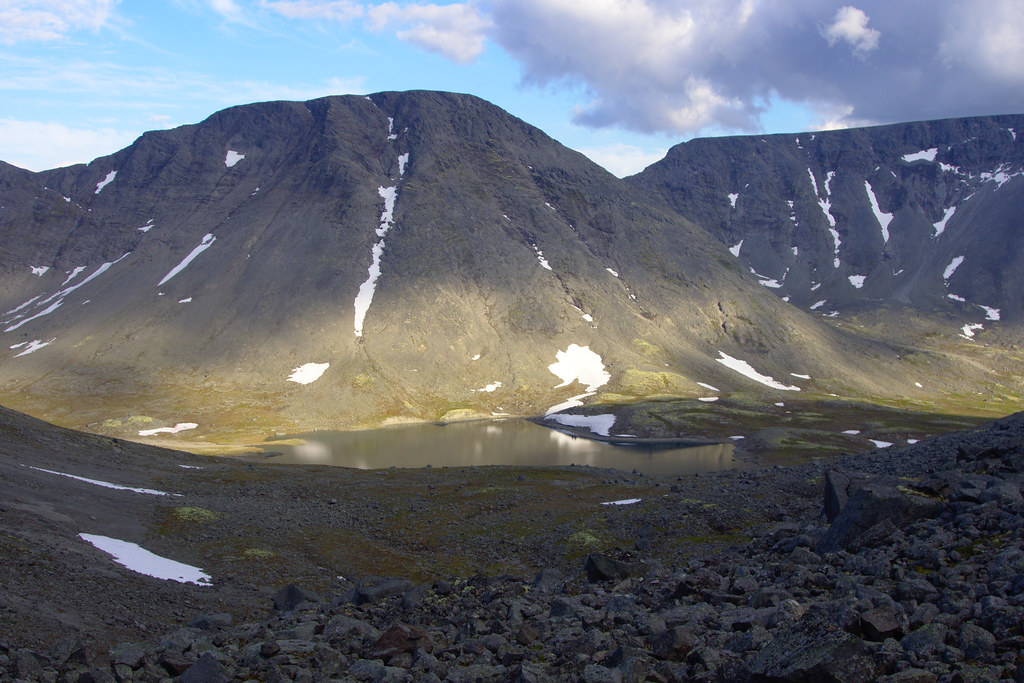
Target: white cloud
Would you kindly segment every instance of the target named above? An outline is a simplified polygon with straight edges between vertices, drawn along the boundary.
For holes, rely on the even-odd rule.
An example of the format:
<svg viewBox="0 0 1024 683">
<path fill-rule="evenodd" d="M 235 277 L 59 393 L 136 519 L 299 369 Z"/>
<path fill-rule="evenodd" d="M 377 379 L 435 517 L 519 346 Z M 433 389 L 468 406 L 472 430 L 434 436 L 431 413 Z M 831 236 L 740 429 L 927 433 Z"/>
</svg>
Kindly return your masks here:
<svg viewBox="0 0 1024 683">
<path fill-rule="evenodd" d="M 39 171 L 89 161 L 97 157 L 110 154 L 131 143 L 138 134 L 107 127 L 91 128 L 74 128 L 54 123 L 0 119 L 0 159 L 17 166 L 35 171 Z"/>
<path fill-rule="evenodd" d="M 841 8 L 816 0 L 790 0 L 784 3 L 749 0 L 612 0 L 485 0 L 491 23 L 489 37 L 521 65 L 523 83 L 538 87 L 575 87 L 580 94 L 574 112 L 576 122 L 595 127 L 618 127 L 636 131 L 692 135 L 704 132 L 757 132 L 768 103 L 780 101 L 818 112 L 820 128 L 1024 110 L 1024 4 L 1019 0 L 989 0 L 984 3 L 965 3 L 960 0 L 864 0 Z M 857 59 L 836 59 L 839 45 L 849 48 Z"/>
<path fill-rule="evenodd" d="M 9 45 L 24 41 L 49 41 L 62 39 L 78 30 L 97 30 L 106 25 L 118 0 L 6 0 L 0 8 L 0 42 Z"/>
<path fill-rule="evenodd" d="M 216 12 L 229 20 L 239 22 L 243 20 L 244 15 L 241 7 L 233 0 L 209 0 L 210 7 Z"/>
<path fill-rule="evenodd" d="M 399 5 L 395 2 L 387 2 L 380 5 L 367 7 L 367 12 L 372 26 L 378 30 L 397 25 L 396 35 L 399 39 L 412 43 L 425 50 L 439 54 L 455 62 L 468 63 L 477 58 L 482 52 L 487 31 L 490 27 L 490 21 L 479 12 L 476 6 L 466 3 L 457 3 L 448 5 L 422 4 Z"/>
<path fill-rule="evenodd" d="M 630 175 L 636 174 L 651 164 L 661 159 L 666 155 L 667 149 L 650 150 L 633 145 L 618 143 L 601 147 L 578 148 L 577 150 L 616 176 L 621 178 Z"/>
<path fill-rule="evenodd" d="M 361 5 L 345 0 L 328 0 L 324 1 L 310 0 L 261 0 L 260 5 L 290 19 L 313 20 L 324 20 L 345 22 L 362 17 L 366 12 Z"/>
<path fill-rule="evenodd" d="M 830 46 L 834 46 L 839 40 L 843 40 L 853 46 L 855 55 L 862 57 L 868 52 L 877 49 L 881 33 L 875 29 L 868 28 L 869 17 L 860 9 L 850 6 L 844 6 L 837 11 L 832 23 L 822 30 L 822 34 L 827 40 Z"/>
</svg>

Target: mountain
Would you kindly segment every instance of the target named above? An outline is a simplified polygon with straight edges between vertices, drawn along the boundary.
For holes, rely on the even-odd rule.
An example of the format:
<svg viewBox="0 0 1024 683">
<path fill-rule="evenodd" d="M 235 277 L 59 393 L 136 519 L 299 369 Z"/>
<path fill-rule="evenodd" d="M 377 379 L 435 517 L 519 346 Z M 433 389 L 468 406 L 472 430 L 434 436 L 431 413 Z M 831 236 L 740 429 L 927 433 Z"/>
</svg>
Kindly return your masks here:
<svg viewBox="0 0 1024 683">
<path fill-rule="evenodd" d="M 0 165 L 0 403 L 64 424 L 127 437 L 152 429 L 187 430 L 182 439 L 246 442 L 277 432 L 498 414 L 541 415 L 557 404 L 612 404 L 659 396 L 694 399 L 721 392 L 754 398 L 800 390 L 805 398 L 831 395 L 899 399 L 911 388 L 921 398 L 952 392 L 993 391 L 991 379 L 963 366 L 959 349 L 935 350 L 846 328 L 796 299 L 796 274 L 784 278 L 793 306 L 741 266 L 759 243 L 783 245 L 752 263 L 760 275 L 784 280 L 771 259 L 783 259 L 791 243 L 770 238 L 770 221 L 736 223 L 724 241 L 714 215 L 732 216 L 725 185 L 654 182 L 660 167 L 668 179 L 686 145 L 638 178 L 622 182 L 537 129 L 480 99 L 464 95 L 420 91 L 253 104 L 220 111 L 199 124 L 145 134 L 128 148 L 86 164 L 36 173 Z M 847 236 L 840 270 L 817 276 L 832 249 L 816 231 L 824 220 L 805 169 L 785 181 L 801 188 L 797 225 L 808 234 L 797 246 L 807 280 L 821 279 L 821 296 L 835 296 L 847 271 L 866 274 L 864 293 L 880 291 L 881 276 L 853 257 L 854 238 Z M 967 232 L 974 205 L 1016 190 L 1016 175 L 996 191 L 979 178 L 979 199 L 934 199 L 959 207 L 937 245 Z M 825 162 L 846 163 L 844 152 L 827 147 L 813 167 L 819 192 L 835 192 L 835 214 L 847 204 L 847 170 L 829 179 Z M 1001 308 L 1011 320 L 1019 310 L 994 282 L 975 292 L 961 285 L 959 268 L 949 286 L 970 301 Z M 889 249 L 905 244 L 902 225 L 916 214 L 893 203 L 896 190 L 871 174 L 884 211 L 895 211 Z M 743 145 L 755 149 L 757 142 L 731 139 L 723 151 L 700 142 L 720 174 Z M 786 206 L 788 194 L 738 192 L 737 213 L 753 200 Z M 945 177 L 931 161 L 908 161 L 906 172 Z M 971 274 L 980 258 L 967 250 L 962 273 Z M 1011 378 L 995 388 L 999 394 L 1020 393 Z M 722 246 L 743 238 L 739 261 Z M 940 263 L 956 249 L 925 259 L 921 263 Z M 1020 255 L 1004 249 L 1009 271 Z"/>
<path fill-rule="evenodd" d="M 673 147 L 663 159 L 627 181 L 635 186 L 656 190 L 682 214 L 714 235 L 765 286 L 801 308 L 825 314 L 858 312 L 883 307 L 948 314 L 967 326 L 966 337 L 996 321 L 1020 322 L 1024 314 L 1020 293 L 1024 279 L 1024 115 L 941 120 L 804 134 L 698 139 Z"/>
</svg>

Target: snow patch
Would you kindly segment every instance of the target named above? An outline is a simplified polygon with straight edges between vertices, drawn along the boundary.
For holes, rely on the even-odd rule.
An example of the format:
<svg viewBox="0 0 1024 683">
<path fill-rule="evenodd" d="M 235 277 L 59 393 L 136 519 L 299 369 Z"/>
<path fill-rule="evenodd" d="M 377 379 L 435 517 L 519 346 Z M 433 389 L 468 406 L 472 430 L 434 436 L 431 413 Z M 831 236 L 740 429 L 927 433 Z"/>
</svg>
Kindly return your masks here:
<svg viewBox="0 0 1024 683">
<path fill-rule="evenodd" d="M 984 328 L 983 324 L 979 323 L 974 324 L 965 324 L 962 329 L 962 336 L 969 339 L 973 339 L 976 331 L 983 330 Z"/>
<path fill-rule="evenodd" d="M 502 386 L 502 382 L 498 381 L 497 382 L 491 383 L 480 389 L 472 390 L 475 392 L 481 392 L 492 393 Z"/>
<path fill-rule="evenodd" d="M 164 433 L 175 434 L 184 431 L 195 429 L 199 426 L 195 423 L 178 423 L 172 427 L 164 427 L 145 430 L 140 430 L 138 433 L 139 436 L 153 436 L 157 434 Z"/>
<path fill-rule="evenodd" d="M 544 256 L 542 251 L 535 245 L 531 245 L 534 251 L 541 266 L 549 271 L 553 271 L 550 265 Z"/>
<path fill-rule="evenodd" d="M 775 389 L 787 391 L 800 391 L 800 387 L 785 385 L 777 381 L 771 377 L 760 373 L 755 370 L 745 361 L 730 356 L 719 350 L 720 358 L 715 360 L 727 367 L 755 381 Z"/>
<path fill-rule="evenodd" d="M 405 169 L 408 162 L 410 154 L 408 153 L 403 154 L 398 157 L 399 175 L 404 176 Z"/>
<path fill-rule="evenodd" d="M 330 363 L 319 363 L 309 362 L 293 369 L 291 374 L 286 380 L 301 384 L 309 384 L 320 378 L 329 367 Z"/>
<path fill-rule="evenodd" d="M 735 209 L 737 200 L 740 194 L 736 193 L 730 193 L 728 196 L 731 206 L 731 208 Z"/>
<path fill-rule="evenodd" d="M 544 418 L 565 426 L 588 428 L 591 432 L 600 436 L 609 436 L 610 430 L 614 424 L 616 419 L 615 415 L 609 414 L 594 415 L 590 416 L 582 415 L 560 413 L 548 415 Z"/>
<path fill-rule="evenodd" d="M 939 221 L 933 224 L 934 232 L 933 237 L 937 238 L 939 236 L 943 233 L 950 218 L 955 214 L 956 207 L 954 206 L 947 209 L 945 209 L 943 218 Z"/>
<path fill-rule="evenodd" d="M 821 300 L 813 304 L 810 308 L 810 310 L 816 310 L 820 308 L 826 304 L 828 300 Z"/>
<path fill-rule="evenodd" d="M 206 234 L 203 238 L 200 244 L 196 247 L 158 283 L 158 288 L 178 274 L 192 262 L 197 257 L 204 251 L 209 248 L 216 239 L 212 234 Z"/>
<path fill-rule="evenodd" d="M 225 158 L 225 162 L 226 167 L 230 168 L 236 165 L 240 161 L 245 158 L 245 155 L 237 152 L 233 150 L 228 150 Z"/>
<path fill-rule="evenodd" d="M 872 439 L 867 439 L 874 444 L 876 448 L 887 448 L 894 445 L 890 442 Z"/>
<path fill-rule="evenodd" d="M 601 505 L 629 505 L 638 503 L 643 500 L 639 498 L 632 498 L 630 499 L 626 499 L 606 502 L 602 502 Z"/>
<path fill-rule="evenodd" d="M 111 489 L 129 491 L 142 494 L 162 496 L 173 495 L 159 490 L 124 486 L 110 483 L 105 481 L 92 479 L 66 473 L 32 466 L 29 466 L 30 469 L 68 478 L 98 486 Z"/>
<path fill-rule="evenodd" d="M 699 397 L 698 400 L 704 402 L 715 402 L 719 400 L 719 397 Z"/>
<path fill-rule="evenodd" d="M 856 435 L 860 434 L 860 430 L 852 429 L 848 429 L 850 430 L 844 430 L 841 434 L 848 435 Z"/>
<path fill-rule="evenodd" d="M 866 275 L 852 275 L 847 277 L 852 286 L 858 289 L 862 288 L 866 279 Z"/>
<path fill-rule="evenodd" d="M 62 287 L 72 280 L 85 270 L 85 266 L 80 266 L 74 268 L 71 272 L 67 274 L 67 278 L 65 280 L 61 285 Z"/>
<path fill-rule="evenodd" d="M 51 344 L 57 340 L 53 338 L 48 341 L 35 340 L 10 347 L 13 349 L 17 347 L 25 346 L 25 348 L 22 352 L 15 355 L 14 357 L 21 357 L 32 353 Z"/>
<path fill-rule="evenodd" d="M 179 304 L 183 304 L 192 302 L 192 297 L 185 297 L 187 298 L 180 299 L 178 302 Z"/>
<path fill-rule="evenodd" d="M 35 275 L 39 277 L 43 276 L 49 269 L 49 266 L 30 266 L 31 272 Z"/>
<path fill-rule="evenodd" d="M 575 344 L 570 344 L 567 349 L 556 353 L 556 362 L 548 366 L 548 370 L 563 381 L 554 388 L 566 386 L 577 380 L 586 387 L 586 392 L 592 392 L 604 385 L 610 380 L 610 375 L 605 369 L 601 356 L 590 350 L 589 346 L 579 346 Z"/>
<path fill-rule="evenodd" d="M 957 269 L 963 262 L 965 257 L 962 255 L 954 258 L 946 268 L 943 273 L 943 278 L 947 283 Z"/>
<path fill-rule="evenodd" d="M 397 186 L 387 187 L 379 186 L 378 193 L 384 200 L 384 207 L 376 234 L 380 239 L 373 246 L 371 252 L 371 263 L 368 269 L 368 277 L 360 286 L 354 301 L 354 332 L 357 337 L 361 337 L 366 314 L 372 301 L 377 281 L 381 273 L 381 260 L 385 244 L 383 238 L 392 226 L 394 208 L 397 197 Z"/>
<path fill-rule="evenodd" d="M 889 239 L 889 232 L 888 227 L 893 218 L 893 213 L 886 213 L 881 210 L 875 194 L 869 182 L 865 181 L 864 185 L 871 205 L 872 210 L 880 226 L 883 240 L 886 244 Z"/>
<path fill-rule="evenodd" d="M 951 293 L 946 295 L 948 296 L 947 297 L 951 299 L 959 302 L 966 303 L 966 299 L 965 298 L 955 294 Z"/>
<path fill-rule="evenodd" d="M 619 273 L 611 268 L 606 267 L 606 270 L 615 277 L 617 278 L 619 277 Z"/>
<path fill-rule="evenodd" d="M 728 249 L 733 256 L 739 258 L 740 252 L 743 242 L 742 238 L 737 244 L 733 246 Z"/>
<path fill-rule="evenodd" d="M 94 194 L 98 195 L 101 191 L 115 179 L 117 172 L 116 170 L 111 170 L 103 180 L 96 184 L 96 188 Z"/>
<path fill-rule="evenodd" d="M 585 393 L 574 396 L 561 403 L 551 407 L 545 412 L 545 417 L 571 408 L 580 407 L 583 405 L 583 400 L 591 396 L 595 395 L 596 392 L 585 392 Z"/>
<path fill-rule="evenodd" d="M 934 162 L 937 154 L 938 148 L 931 148 L 930 149 L 911 154 L 907 154 L 902 157 L 904 162 L 911 163 L 923 160 L 925 161 Z"/>
<path fill-rule="evenodd" d="M 717 388 L 709 384 L 702 382 L 696 382 L 698 385 L 712 391 L 718 392 L 721 391 Z"/>
<path fill-rule="evenodd" d="M 992 321 L 1000 321 L 1000 309 L 993 308 L 986 306 L 982 305 L 978 305 L 978 307 L 984 310 L 986 314 L 986 319 Z"/>
<path fill-rule="evenodd" d="M 790 373 L 790 375 L 800 379 L 809 380 L 811 379 L 811 376 L 806 374 L 792 373 Z"/>
<path fill-rule="evenodd" d="M 39 306 L 52 302 L 46 309 L 30 317 L 21 320 L 15 324 L 5 328 L 5 332 L 12 331 L 27 323 L 49 314 L 56 310 L 63 304 L 64 299 L 67 295 L 91 281 L 128 256 L 132 252 L 128 252 L 115 261 L 103 263 L 90 275 L 78 284 L 62 289 L 37 304 Z M 40 297 L 37 296 L 8 313 L 13 313 L 27 306 Z"/>
<path fill-rule="evenodd" d="M 163 557 L 146 550 L 134 543 L 98 535 L 80 533 L 79 537 L 105 553 L 112 555 L 115 561 L 132 571 L 159 579 L 176 581 L 180 583 L 192 583 L 204 586 L 211 586 L 211 576 L 196 567 Z"/>
</svg>

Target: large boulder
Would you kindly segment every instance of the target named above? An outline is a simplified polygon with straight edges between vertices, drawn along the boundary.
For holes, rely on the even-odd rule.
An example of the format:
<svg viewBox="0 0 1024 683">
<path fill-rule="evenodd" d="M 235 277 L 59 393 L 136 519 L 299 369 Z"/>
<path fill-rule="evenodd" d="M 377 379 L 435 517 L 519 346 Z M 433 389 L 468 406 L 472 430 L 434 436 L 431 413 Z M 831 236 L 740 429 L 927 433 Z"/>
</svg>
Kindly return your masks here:
<svg viewBox="0 0 1024 683">
<path fill-rule="evenodd" d="M 871 528 L 883 522 L 888 522 L 899 528 L 921 519 L 937 517 L 943 508 L 945 501 L 909 487 L 904 482 L 888 476 L 868 482 L 856 491 L 834 519 L 829 529 L 819 542 L 816 549 L 819 554 L 845 549 Z"/>
</svg>

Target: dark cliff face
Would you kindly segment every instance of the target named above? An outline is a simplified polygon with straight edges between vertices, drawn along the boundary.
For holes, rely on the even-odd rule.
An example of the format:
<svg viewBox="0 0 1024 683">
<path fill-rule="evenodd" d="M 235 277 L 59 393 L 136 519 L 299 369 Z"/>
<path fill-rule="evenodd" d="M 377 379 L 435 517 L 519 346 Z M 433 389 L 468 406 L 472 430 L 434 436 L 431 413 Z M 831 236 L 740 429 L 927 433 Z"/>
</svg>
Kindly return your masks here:
<svg viewBox="0 0 1024 683">
<path fill-rule="evenodd" d="M 727 222 L 733 210 L 710 174 L 686 191 L 707 201 L 686 200 L 655 183 L 623 182 L 536 129 L 476 97 L 444 93 L 409 92 L 255 104 L 227 109 L 198 124 L 146 134 L 126 149 L 92 163 L 38 173 L 0 167 L 0 337 L 0 401 L 67 424 L 103 430 L 108 419 L 141 414 L 163 422 L 189 421 L 229 439 L 256 432 L 378 423 L 389 418 L 439 419 L 452 414 L 536 414 L 581 392 L 593 401 L 621 401 L 657 394 L 692 398 L 705 393 L 698 381 L 737 393 L 771 391 L 720 363 L 722 352 L 790 384 L 805 376 L 803 391 L 831 393 L 838 387 L 868 395 L 896 395 L 916 371 L 899 368 L 895 346 L 860 339 L 782 301 L 737 262 L 715 237 L 682 216 L 690 205 L 701 209 L 692 218 L 705 226 L 717 210 Z M 802 198 L 808 236 L 824 221 L 805 169 L 787 181 Z M 598 380 L 560 376 L 548 367 L 581 346 Z M 845 192 L 845 151 L 832 156 L 839 174 L 828 181 L 824 161 L 813 166 L 821 193 L 828 182 L 838 212 Z M 751 264 L 763 276 L 787 265 L 788 241 Z M 831 257 L 831 242 L 810 248 L 800 242 L 808 281 L 819 258 Z M 759 196 L 766 216 L 778 207 L 764 195 L 741 189 L 735 213 Z M 708 167 L 724 174 L 727 160 L 743 155 L 710 150 Z M 881 207 L 888 212 L 892 187 L 877 179 Z M 760 238 L 731 232 L 727 238 L 773 243 L 768 227 Z M 678 164 L 679 148 L 663 163 Z"/>
<path fill-rule="evenodd" d="M 1019 320 L 1024 312 L 1019 295 L 1024 262 L 1024 115 L 944 120 L 815 133 L 694 140 L 674 147 L 664 159 L 627 181 L 632 185 L 655 189 L 680 212 L 739 254 L 739 262 L 759 275 L 765 286 L 798 306 L 823 313 L 861 310 L 882 304 L 950 314 L 981 322 L 996 316 L 987 309 L 998 310 L 1003 321 Z"/>
</svg>

